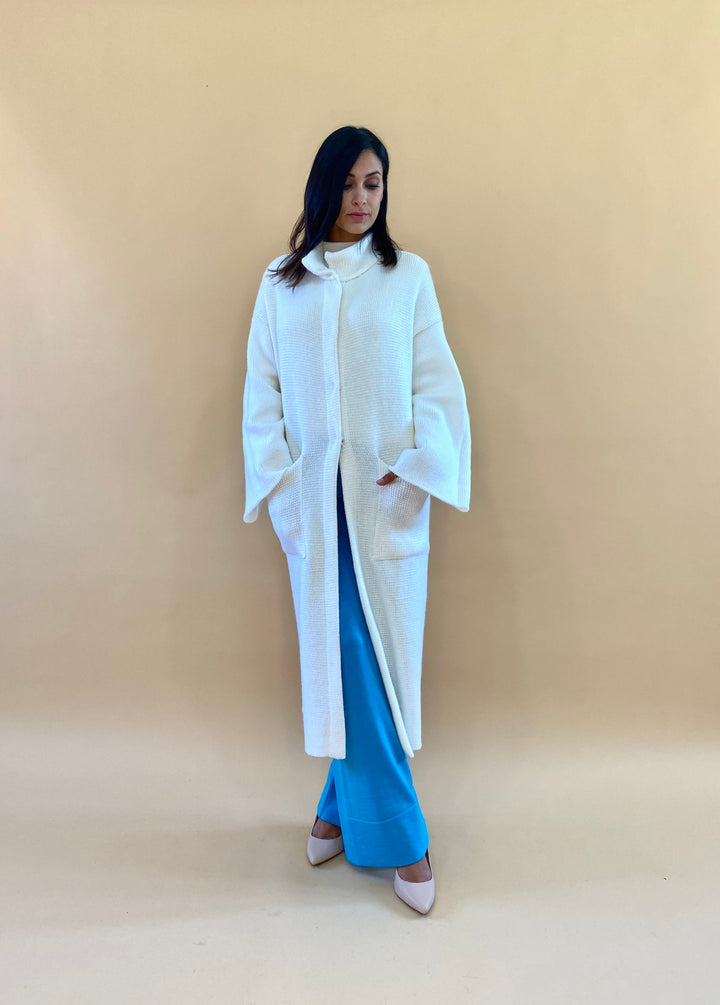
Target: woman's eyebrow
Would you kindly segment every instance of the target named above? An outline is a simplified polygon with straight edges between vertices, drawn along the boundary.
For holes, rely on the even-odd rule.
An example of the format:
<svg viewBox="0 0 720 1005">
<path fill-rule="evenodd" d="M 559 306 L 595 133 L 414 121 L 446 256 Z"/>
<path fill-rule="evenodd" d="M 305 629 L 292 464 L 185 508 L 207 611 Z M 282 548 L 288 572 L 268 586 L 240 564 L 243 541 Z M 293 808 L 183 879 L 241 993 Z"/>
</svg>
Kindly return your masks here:
<svg viewBox="0 0 720 1005">
<path fill-rule="evenodd" d="M 378 170 L 377 170 L 370 172 L 363 177 L 370 177 L 373 175 L 379 175 L 382 173 Z M 351 177 L 354 178 L 355 176 L 353 172 L 349 172 L 347 176 L 347 177 Z"/>
</svg>

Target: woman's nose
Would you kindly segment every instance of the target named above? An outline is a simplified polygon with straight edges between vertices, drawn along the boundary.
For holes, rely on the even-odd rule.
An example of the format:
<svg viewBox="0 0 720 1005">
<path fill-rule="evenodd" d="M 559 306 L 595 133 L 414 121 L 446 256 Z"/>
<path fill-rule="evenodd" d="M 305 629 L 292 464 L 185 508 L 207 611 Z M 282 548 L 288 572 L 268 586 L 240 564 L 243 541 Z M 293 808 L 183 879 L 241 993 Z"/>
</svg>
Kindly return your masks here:
<svg viewBox="0 0 720 1005">
<path fill-rule="evenodd" d="M 364 190 L 356 190 L 353 194 L 353 204 L 359 205 L 363 205 L 365 203 L 366 197 Z"/>
</svg>

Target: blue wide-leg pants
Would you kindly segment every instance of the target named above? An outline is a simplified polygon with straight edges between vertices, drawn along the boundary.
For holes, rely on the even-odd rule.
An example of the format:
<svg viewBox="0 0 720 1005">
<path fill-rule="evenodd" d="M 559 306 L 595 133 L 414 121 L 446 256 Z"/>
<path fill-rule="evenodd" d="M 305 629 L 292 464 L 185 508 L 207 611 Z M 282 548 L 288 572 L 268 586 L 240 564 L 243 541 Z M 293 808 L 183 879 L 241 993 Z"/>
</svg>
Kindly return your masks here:
<svg viewBox="0 0 720 1005">
<path fill-rule="evenodd" d="M 341 827 L 346 858 L 355 865 L 387 868 L 408 865 L 422 859 L 428 846 L 428 832 L 415 790 L 407 758 L 400 744 L 362 607 L 356 582 L 344 508 L 340 475 L 338 470 L 338 539 L 339 617 L 342 681 L 346 738 L 346 757 L 331 761 L 326 782 L 317 807 L 318 818 Z"/>
</svg>

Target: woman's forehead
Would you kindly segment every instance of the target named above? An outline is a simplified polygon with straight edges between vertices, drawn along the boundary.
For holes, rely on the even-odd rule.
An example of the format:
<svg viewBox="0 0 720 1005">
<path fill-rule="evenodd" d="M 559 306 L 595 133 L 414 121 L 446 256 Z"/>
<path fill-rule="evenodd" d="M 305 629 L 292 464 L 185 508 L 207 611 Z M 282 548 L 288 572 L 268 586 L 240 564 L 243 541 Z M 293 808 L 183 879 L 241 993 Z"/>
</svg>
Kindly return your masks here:
<svg viewBox="0 0 720 1005">
<path fill-rule="evenodd" d="M 364 150 L 358 157 L 352 168 L 348 173 L 348 177 L 354 177 L 357 175 L 365 177 L 375 174 L 382 174 L 382 165 L 380 160 L 372 150 Z"/>
</svg>

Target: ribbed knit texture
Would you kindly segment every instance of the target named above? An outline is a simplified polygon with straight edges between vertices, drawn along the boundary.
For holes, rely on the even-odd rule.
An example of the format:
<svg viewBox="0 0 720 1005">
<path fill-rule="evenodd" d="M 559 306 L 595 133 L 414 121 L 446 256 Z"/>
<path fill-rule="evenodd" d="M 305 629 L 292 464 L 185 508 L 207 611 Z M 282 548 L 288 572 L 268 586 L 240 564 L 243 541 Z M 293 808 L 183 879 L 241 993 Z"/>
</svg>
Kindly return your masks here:
<svg viewBox="0 0 720 1005">
<path fill-rule="evenodd" d="M 274 282 L 266 271 L 260 286 L 250 330 L 243 416 L 246 487 L 245 522 L 256 521 L 261 503 L 266 499 L 273 525 L 287 558 L 298 626 L 306 752 L 316 756 L 345 757 L 345 742 L 338 625 L 336 479 L 339 464 L 345 489 L 345 507 L 358 588 L 400 741 L 408 757 L 421 746 L 420 688 L 431 495 L 467 512 L 470 496 L 470 429 L 463 383 L 445 337 L 441 313 L 428 265 L 419 256 L 400 250 L 396 268 L 385 268 L 374 255 L 370 236 L 339 250 L 319 244 L 302 260 L 309 272 L 295 290 Z M 392 469 L 400 478 L 386 486 L 377 486 L 376 480 Z"/>
</svg>

